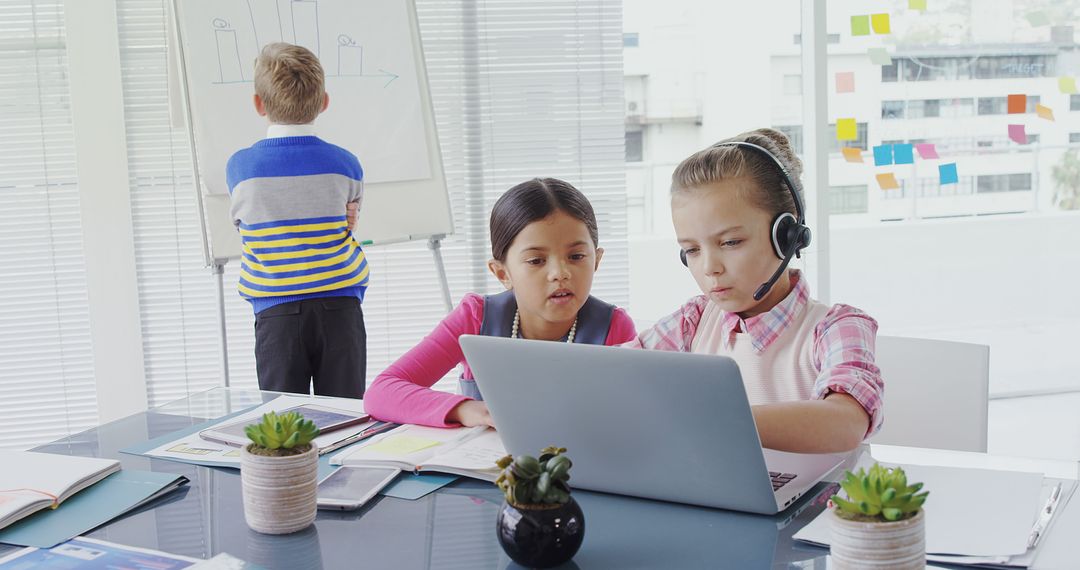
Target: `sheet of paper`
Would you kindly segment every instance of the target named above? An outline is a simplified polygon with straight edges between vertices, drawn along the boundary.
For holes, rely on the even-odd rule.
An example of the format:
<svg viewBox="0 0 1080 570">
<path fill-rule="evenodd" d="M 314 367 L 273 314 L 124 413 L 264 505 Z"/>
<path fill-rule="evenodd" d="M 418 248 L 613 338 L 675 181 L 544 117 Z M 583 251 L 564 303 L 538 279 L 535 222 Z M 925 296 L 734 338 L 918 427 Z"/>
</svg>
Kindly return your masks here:
<svg viewBox="0 0 1080 570">
<path fill-rule="evenodd" d="M 1025 125 L 1021 124 L 1010 124 L 1008 127 L 1008 135 L 1011 140 L 1019 144 L 1027 144 L 1028 142 Z"/>
<path fill-rule="evenodd" d="M 876 178 L 880 188 L 884 190 L 898 189 L 900 187 L 894 173 L 889 172 L 889 173 L 876 174 Z"/>
<path fill-rule="evenodd" d="M 439 465 L 471 470 L 497 470 L 496 461 L 508 454 L 497 432 L 493 429 L 489 429 L 482 434 L 463 443 L 447 453 L 439 456 L 437 460 Z"/>
<path fill-rule="evenodd" d="M 862 150 L 856 147 L 841 147 L 842 154 L 847 162 L 859 163 L 863 163 Z"/>
<path fill-rule="evenodd" d="M 956 163 L 939 164 L 939 178 L 940 184 L 951 184 L 958 183 L 958 175 Z"/>
<path fill-rule="evenodd" d="M 393 461 L 415 466 L 422 465 L 432 456 L 442 453 L 444 448 L 448 448 L 469 437 L 484 428 L 441 428 L 413 425 L 404 425 L 388 432 L 374 436 L 370 441 L 360 443 L 332 457 L 330 461 L 333 465 L 350 464 L 357 464 L 367 461 Z"/>
<path fill-rule="evenodd" d="M 1050 20 L 1046 13 L 1042 11 L 1033 11 L 1026 14 L 1026 18 L 1032 27 L 1038 27 L 1050 25 Z"/>
<path fill-rule="evenodd" d="M 851 93 L 855 91 L 855 83 L 854 72 L 850 71 L 845 72 L 837 72 L 835 76 L 835 87 L 837 93 Z"/>
<path fill-rule="evenodd" d="M 914 145 L 920 157 L 924 159 L 935 159 L 939 158 L 936 148 L 934 143 L 919 143 Z"/>
<path fill-rule="evenodd" d="M 910 482 L 922 482 L 930 494 L 924 507 L 926 511 L 926 545 L 928 554 L 945 554 L 986 557 L 1023 555 L 1027 550 L 1027 539 L 1040 505 L 1039 499 L 1043 483 L 1043 474 L 979 469 L 911 465 L 903 467 Z M 827 517 L 836 516 L 826 510 L 808 525 L 796 533 L 794 539 L 829 545 L 830 522 Z M 989 496 L 996 497 L 992 502 L 985 499 Z"/>
</svg>

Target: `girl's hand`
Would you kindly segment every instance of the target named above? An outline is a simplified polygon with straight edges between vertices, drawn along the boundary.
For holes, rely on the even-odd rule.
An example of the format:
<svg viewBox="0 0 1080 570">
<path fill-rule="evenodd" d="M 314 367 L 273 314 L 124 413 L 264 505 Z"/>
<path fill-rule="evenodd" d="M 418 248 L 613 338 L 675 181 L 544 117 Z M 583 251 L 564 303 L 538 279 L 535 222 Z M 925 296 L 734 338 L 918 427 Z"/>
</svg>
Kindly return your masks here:
<svg viewBox="0 0 1080 570">
<path fill-rule="evenodd" d="M 449 423 L 457 422 L 466 427 L 477 426 L 484 426 L 495 427 L 489 411 L 485 403 L 480 401 L 472 400 L 466 400 L 457 405 L 447 414 L 446 418 Z"/>
</svg>

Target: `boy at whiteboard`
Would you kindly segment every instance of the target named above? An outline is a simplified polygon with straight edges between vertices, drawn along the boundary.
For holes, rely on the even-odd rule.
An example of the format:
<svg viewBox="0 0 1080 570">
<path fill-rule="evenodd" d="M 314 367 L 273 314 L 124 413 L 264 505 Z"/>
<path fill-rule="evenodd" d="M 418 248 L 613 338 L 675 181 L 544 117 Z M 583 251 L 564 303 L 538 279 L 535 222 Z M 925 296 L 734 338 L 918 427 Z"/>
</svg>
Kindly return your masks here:
<svg viewBox="0 0 1080 570">
<path fill-rule="evenodd" d="M 282 43 L 265 45 L 256 61 L 254 106 L 257 113 L 270 121 L 265 139 L 235 153 L 227 163 L 227 182 L 231 198 L 231 214 L 241 234 L 243 250 L 238 290 L 251 303 L 255 314 L 255 353 L 260 389 L 308 394 L 313 382 L 315 394 L 362 399 L 365 387 L 366 334 L 361 305 L 368 283 L 369 270 L 365 255 L 350 229 L 363 194 L 363 171 L 357 158 L 348 151 L 318 138 L 312 122 L 328 105 L 322 66 L 315 55 L 304 47 Z"/>
</svg>

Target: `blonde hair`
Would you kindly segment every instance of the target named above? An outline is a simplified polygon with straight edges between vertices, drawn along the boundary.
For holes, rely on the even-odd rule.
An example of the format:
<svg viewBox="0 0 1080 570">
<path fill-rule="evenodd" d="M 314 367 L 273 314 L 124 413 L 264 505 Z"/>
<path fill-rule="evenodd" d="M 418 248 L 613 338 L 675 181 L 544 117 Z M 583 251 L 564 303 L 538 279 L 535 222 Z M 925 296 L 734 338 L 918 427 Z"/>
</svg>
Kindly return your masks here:
<svg viewBox="0 0 1080 570">
<path fill-rule="evenodd" d="M 684 159 L 675 170 L 672 176 L 671 194 L 676 194 L 700 188 L 724 180 L 746 178 L 753 182 L 753 187 L 748 198 L 758 207 L 774 215 L 786 212 L 797 214 L 794 199 L 788 190 L 781 174 L 773 162 L 753 149 L 742 148 L 737 145 L 721 145 L 727 142 L 746 142 L 765 148 L 784 165 L 792 182 L 796 187 L 792 189 L 802 197 L 802 185 L 800 179 L 802 164 L 793 151 L 788 138 L 782 133 L 774 129 L 760 128 L 723 140 Z"/>
<path fill-rule="evenodd" d="M 254 84 L 256 94 L 262 99 L 267 115 L 272 122 L 280 124 L 304 124 L 313 122 L 323 108 L 324 94 L 324 71 L 317 57 L 309 50 L 301 46 L 278 42 L 265 45 L 256 60 Z"/>
</svg>

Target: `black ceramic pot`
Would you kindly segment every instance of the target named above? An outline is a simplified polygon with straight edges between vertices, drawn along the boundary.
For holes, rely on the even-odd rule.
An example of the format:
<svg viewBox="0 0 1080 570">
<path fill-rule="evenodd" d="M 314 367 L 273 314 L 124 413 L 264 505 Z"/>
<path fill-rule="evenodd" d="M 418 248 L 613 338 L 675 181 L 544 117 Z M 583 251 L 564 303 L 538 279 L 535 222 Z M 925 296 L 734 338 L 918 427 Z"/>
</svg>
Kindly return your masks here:
<svg viewBox="0 0 1080 570">
<path fill-rule="evenodd" d="M 585 528 L 583 512 L 572 496 L 567 503 L 560 505 L 515 506 L 505 501 L 498 516 L 496 529 L 500 545 L 511 559 L 521 565 L 531 568 L 549 568 L 570 560 L 576 553 L 582 544 Z"/>
</svg>

